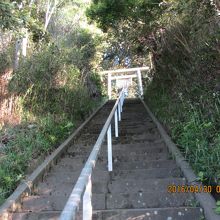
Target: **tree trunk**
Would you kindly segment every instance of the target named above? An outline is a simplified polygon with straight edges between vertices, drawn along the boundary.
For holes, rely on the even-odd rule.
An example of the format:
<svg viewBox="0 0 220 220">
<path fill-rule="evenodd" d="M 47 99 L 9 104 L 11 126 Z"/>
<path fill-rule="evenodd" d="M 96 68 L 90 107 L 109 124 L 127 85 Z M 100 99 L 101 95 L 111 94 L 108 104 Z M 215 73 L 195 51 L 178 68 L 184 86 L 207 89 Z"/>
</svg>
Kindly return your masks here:
<svg viewBox="0 0 220 220">
<path fill-rule="evenodd" d="M 15 46 L 14 62 L 13 67 L 14 70 L 18 69 L 19 65 L 20 54 L 22 54 L 23 57 L 26 57 L 27 55 L 28 36 L 28 31 L 25 27 L 23 30 L 24 36 L 23 38 L 17 40 Z M 30 0 L 29 5 L 30 8 L 35 2 L 35 0 Z M 31 12 L 32 11 L 28 12 L 31 13 Z"/>
<path fill-rule="evenodd" d="M 22 38 L 22 56 L 25 57 L 27 56 L 27 51 L 28 37 L 28 32 L 26 28 L 25 30 L 25 37 Z"/>
<path fill-rule="evenodd" d="M 54 3 L 51 2 L 53 1 L 48 0 L 47 3 L 47 7 L 45 16 L 45 20 L 44 31 L 46 31 L 50 21 L 51 17 L 54 12 L 54 11 L 56 8 L 58 3 L 57 0 L 54 0 Z"/>
<path fill-rule="evenodd" d="M 152 70 L 156 69 L 154 67 L 153 57 L 153 53 L 151 52 L 149 53 L 150 65 L 150 69 Z"/>
<path fill-rule="evenodd" d="M 21 45 L 21 41 L 22 40 L 18 39 L 15 44 L 15 51 L 14 55 L 13 70 L 14 70 L 18 69 L 19 65 L 20 53 Z"/>
</svg>

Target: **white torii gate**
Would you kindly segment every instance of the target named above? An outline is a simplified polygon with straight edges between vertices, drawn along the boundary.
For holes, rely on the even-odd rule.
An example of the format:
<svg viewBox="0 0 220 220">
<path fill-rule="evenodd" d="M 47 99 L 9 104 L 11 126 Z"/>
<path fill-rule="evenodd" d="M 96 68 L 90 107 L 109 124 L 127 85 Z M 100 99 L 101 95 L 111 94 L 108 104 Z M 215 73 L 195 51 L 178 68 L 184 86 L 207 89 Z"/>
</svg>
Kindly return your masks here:
<svg viewBox="0 0 220 220">
<path fill-rule="evenodd" d="M 143 87 L 142 82 L 141 71 L 151 70 L 150 69 L 150 67 L 135 67 L 137 68 L 121 69 L 113 70 L 109 70 L 101 72 L 102 75 L 108 74 L 108 93 L 109 99 L 111 99 L 112 85 L 112 80 L 118 80 L 129 79 L 133 80 L 132 79 L 137 77 L 138 79 L 138 85 L 140 96 L 143 96 Z M 112 74 L 116 74 L 118 73 L 137 73 L 135 74 L 128 75 L 130 74 L 125 75 L 113 76 L 112 75 Z"/>
</svg>

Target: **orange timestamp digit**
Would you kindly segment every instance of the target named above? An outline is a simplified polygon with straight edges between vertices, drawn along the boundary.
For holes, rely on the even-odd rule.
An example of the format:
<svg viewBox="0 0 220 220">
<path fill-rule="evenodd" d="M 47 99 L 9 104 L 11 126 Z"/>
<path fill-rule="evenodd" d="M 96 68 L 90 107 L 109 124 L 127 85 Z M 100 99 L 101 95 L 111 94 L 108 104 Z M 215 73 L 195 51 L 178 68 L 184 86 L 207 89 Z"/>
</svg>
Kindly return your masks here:
<svg viewBox="0 0 220 220">
<path fill-rule="evenodd" d="M 210 186 L 196 185 L 168 185 L 167 189 L 169 193 L 189 193 L 187 192 L 192 193 L 211 193 L 212 191 L 212 186 L 208 185 Z M 217 188 L 216 186 L 216 192 L 218 192 L 218 190 L 220 194 L 220 185 L 218 189 Z"/>
</svg>

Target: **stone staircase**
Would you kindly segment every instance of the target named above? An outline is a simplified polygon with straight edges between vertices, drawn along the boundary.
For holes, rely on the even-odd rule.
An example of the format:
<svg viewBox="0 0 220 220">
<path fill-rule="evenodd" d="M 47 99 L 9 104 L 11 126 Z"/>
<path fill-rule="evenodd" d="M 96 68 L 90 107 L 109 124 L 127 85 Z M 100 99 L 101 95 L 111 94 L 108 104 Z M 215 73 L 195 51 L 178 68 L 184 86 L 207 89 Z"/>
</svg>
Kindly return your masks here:
<svg viewBox="0 0 220 220">
<path fill-rule="evenodd" d="M 113 138 L 113 172 L 109 173 L 107 170 L 107 151 L 106 140 L 103 144 L 92 178 L 93 219 L 98 220 L 199 220 L 203 219 L 202 209 L 198 206 L 193 194 L 189 193 L 172 193 L 168 192 L 168 185 L 183 185 L 187 184 L 186 180 L 169 153 L 152 120 L 147 114 L 143 104 L 137 99 L 126 100 L 123 111 L 122 120 L 119 125 L 119 138 Z M 77 179 L 107 118 L 114 104 L 113 102 L 108 102 L 90 122 L 81 135 L 52 169 L 47 174 L 42 181 L 35 188 L 31 196 L 23 197 L 21 207 L 16 213 L 11 213 L 11 219 L 18 220 L 58 219 L 60 214 L 63 209 Z M 81 210 L 77 219 L 82 219 Z"/>
</svg>

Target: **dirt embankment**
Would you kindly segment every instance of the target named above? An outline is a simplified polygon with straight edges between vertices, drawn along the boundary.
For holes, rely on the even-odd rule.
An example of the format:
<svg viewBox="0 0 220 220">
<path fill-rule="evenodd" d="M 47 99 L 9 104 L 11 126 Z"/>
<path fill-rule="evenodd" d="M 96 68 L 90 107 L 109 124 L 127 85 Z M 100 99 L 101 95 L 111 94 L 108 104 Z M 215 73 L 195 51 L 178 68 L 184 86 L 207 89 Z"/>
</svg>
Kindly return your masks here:
<svg viewBox="0 0 220 220">
<path fill-rule="evenodd" d="M 9 93 L 8 88 L 8 84 L 11 78 L 12 74 L 12 69 L 7 69 L 1 74 L 0 75 L 0 123 L 1 125 L 8 124 L 17 124 L 20 122 L 20 118 L 16 112 L 16 101 L 19 99 L 14 95 Z"/>
</svg>

